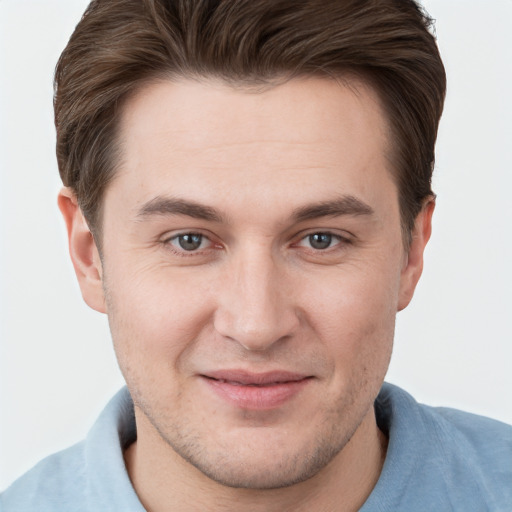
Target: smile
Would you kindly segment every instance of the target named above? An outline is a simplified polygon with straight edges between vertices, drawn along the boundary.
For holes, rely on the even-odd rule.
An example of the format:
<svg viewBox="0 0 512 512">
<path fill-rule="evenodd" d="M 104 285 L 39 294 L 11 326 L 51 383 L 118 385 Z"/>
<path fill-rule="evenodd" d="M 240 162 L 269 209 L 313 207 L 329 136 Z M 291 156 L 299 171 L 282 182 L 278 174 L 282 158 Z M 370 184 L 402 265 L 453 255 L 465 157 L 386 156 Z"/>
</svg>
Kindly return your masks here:
<svg viewBox="0 0 512 512">
<path fill-rule="evenodd" d="M 229 384 L 235 386 L 245 386 L 260 387 L 264 387 L 273 386 L 282 383 L 272 382 L 264 384 L 250 383 L 245 383 L 234 381 L 229 381 L 221 379 L 214 379 L 221 383 Z"/>
<path fill-rule="evenodd" d="M 314 377 L 287 372 L 271 372 L 259 374 L 236 370 L 216 371 L 200 376 L 212 392 L 224 401 L 238 408 L 256 410 L 267 410 L 274 409 L 283 405 L 294 397 L 312 381 Z"/>
</svg>

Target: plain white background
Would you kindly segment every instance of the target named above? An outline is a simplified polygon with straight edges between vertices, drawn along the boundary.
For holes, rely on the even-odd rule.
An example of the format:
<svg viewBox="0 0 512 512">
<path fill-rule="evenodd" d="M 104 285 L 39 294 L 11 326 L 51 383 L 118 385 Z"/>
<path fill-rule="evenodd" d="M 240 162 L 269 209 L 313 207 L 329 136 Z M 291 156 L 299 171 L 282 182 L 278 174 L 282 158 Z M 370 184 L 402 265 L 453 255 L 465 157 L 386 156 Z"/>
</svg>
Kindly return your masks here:
<svg viewBox="0 0 512 512">
<path fill-rule="evenodd" d="M 82 301 L 67 254 L 65 231 L 56 206 L 56 194 L 60 185 L 54 153 L 54 132 L 52 122 L 52 73 L 58 57 L 86 5 L 86 0 L 0 0 L 0 490 L 44 456 L 82 439 L 109 397 L 122 385 L 110 341 L 106 318 L 88 309 Z M 438 195 L 433 237 L 427 250 L 425 271 L 411 306 L 398 316 L 395 351 L 387 379 L 408 389 L 418 400 L 434 405 L 454 406 L 512 423 L 512 200 L 512 97 L 512 0 L 429 0 L 424 3 L 437 20 L 436 29 L 448 74 L 449 86 L 446 108 L 440 131 L 434 187 Z"/>
</svg>

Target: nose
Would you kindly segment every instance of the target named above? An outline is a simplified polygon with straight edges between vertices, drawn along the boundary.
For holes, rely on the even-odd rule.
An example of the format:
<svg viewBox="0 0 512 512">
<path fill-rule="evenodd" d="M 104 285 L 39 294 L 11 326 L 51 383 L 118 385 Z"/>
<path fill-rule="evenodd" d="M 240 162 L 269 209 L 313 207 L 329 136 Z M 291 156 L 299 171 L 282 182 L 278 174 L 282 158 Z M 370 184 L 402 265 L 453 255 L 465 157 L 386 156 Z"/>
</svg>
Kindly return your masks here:
<svg viewBox="0 0 512 512">
<path fill-rule="evenodd" d="M 299 324 L 298 310 L 295 306 L 293 294 L 287 282 L 285 269 L 275 264 L 271 255 L 262 250 L 258 251 L 248 251 L 230 263 L 222 283 L 218 288 L 217 305 L 214 322 L 216 330 L 221 336 L 233 340 L 249 351 L 265 351 L 281 340 L 293 336 Z"/>
</svg>

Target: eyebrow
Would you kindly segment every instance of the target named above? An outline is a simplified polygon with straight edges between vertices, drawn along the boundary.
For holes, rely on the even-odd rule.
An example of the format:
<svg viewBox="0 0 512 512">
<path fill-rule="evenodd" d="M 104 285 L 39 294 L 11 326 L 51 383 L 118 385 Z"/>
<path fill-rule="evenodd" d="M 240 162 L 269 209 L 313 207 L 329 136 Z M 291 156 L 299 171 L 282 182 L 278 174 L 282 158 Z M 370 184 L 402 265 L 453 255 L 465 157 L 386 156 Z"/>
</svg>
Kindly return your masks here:
<svg viewBox="0 0 512 512">
<path fill-rule="evenodd" d="M 370 216 L 374 214 L 374 210 L 370 206 L 354 196 L 348 195 L 332 200 L 323 202 L 298 208 L 294 211 L 293 218 L 298 222 L 310 220 L 317 218 L 329 216 L 335 217 L 340 216 Z"/>
<path fill-rule="evenodd" d="M 153 216 L 168 216 L 177 215 L 186 216 L 197 219 L 216 222 L 223 222 L 222 216 L 218 211 L 211 207 L 207 206 L 191 201 L 168 197 L 157 196 L 153 199 L 145 203 L 139 210 L 136 217 L 140 219 Z"/>
<path fill-rule="evenodd" d="M 144 204 L 139 210 L 136 216 L 138 220 L 153 216 L 171 216 L 175 215 L 186 216 L 197 219 L 221 223 L 224 222 L 224 218 L 220 212 L 214 208 L 192 201 L 169 197 L 157 196 Z M 340 216 L 369 216 L 374 214 L 374 210 L 370 206 L 354 196 L 349 195 L 345 195 L 336 199 L 304 206 L 295 209 L 292 215 L 292 219 L 296 222 L 301 222 L 327 216 L 335 217 Z"/>
</svg>

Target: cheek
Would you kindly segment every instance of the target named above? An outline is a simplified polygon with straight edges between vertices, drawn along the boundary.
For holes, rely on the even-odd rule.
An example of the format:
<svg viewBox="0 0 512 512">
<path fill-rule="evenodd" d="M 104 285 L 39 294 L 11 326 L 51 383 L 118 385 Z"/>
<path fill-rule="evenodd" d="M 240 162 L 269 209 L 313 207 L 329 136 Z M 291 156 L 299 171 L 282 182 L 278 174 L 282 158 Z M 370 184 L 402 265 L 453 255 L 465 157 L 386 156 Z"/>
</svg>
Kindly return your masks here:
<svg viewBox="0 0 512 512">
<path fill-rule="evenodd" d="M 184 353 L 192 348 L 193 342 L 210 315 L 210 309 L 204 299 L 204 291 L 192 280 L 163 268 L 157 273 L 154 268 L 133 268 L 129 271 L 126 264 L 124 268 L 120 266 L 105 273 L 105 285 L 109 323 L 116 352 L 121 368 L 133 368 L 133 372 L 149 375 L 159 375 L 177 367 Z"/>
<path fill-rule="evenodd" d="M 398 297 L 399 269 L 388 269 L 371 272 L 360 272 L 356 269 L 346 272 L 344 270 L 310 294 L 308 304 L 305 308 L 308 313 L 309 322 L 322 340 L 331 354 L 335 365 L 344 370 L 338 373 L 338 378 L 347 378 L 351 379 L 361 373 L 374 371 L 380 374 L 386 371 L 392 346 Z"/>
</svg>

